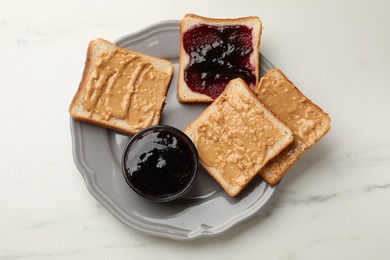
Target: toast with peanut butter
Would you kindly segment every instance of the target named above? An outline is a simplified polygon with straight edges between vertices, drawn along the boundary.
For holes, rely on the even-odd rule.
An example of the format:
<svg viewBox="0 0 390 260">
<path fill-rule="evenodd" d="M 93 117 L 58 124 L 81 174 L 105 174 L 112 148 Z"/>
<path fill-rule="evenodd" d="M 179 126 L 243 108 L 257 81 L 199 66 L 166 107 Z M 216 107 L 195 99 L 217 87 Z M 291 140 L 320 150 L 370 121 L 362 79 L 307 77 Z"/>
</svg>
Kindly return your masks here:
<svg viewBox="0 0 390 260">
<path fill-rule="evenodd" d="M 217 99 L 204 110 L 201 115 L 188 126 L 184 131 L 193 141 L 197 149 L 201 164 L 205 169 L 223 188 L 229 196 L 236 196 L 250 181 L 261 169 L 265 164 L 293 141 L 293 135 L 290 129 L 280 120 L 263 104 L 258 99 L 244 81 L 238 78 L 230 81 L 226 88 Z"/>
<path fill-rule="evenodd" d="M 252 89 L 256 86 L 259 80 L 259 48 L 262 29 L 262 24 L 259 18 L 255 16 L 225 19 L 209 18 L 187 13 L 180 22 L 180 59 L 178 77 L 177 93 L 179 101 L 188 103 L 199 102 L 206 102 L 211 103 L 224 89 L 231 79 L 242 78 Z"/>
<path fill-rule="evenodd" d="M 163 107 L 165 103 L 166 96 L 173 74 L 173 65 L 170 61 L 121 48 L 103 39 L 94 39 L 90 43 L 88 48 L 84 70 L 81 82 L 77 91 L 69 108 L 72 118 L 112 129 L 124 133 L 133 134 L 146 127 L 158 124 L 160 120 Z"/>
<path fill-rule="evenodd" d="M 289 128 L 293 131 L 295 141 L 269 162 L 265 166 L 260 172 L 261 175 L 266 182 L 271 185 L 275 185 L 283 176 L 286 172 L 303 153 L 312 146 L 330 130 L 330 118 L 324 111 L 310 100 L 279 70 L 275 68 L 269 70 L 261 79 L 254 91 L 258 98 L 282 120 L 286 123 Z"/>
</svg>

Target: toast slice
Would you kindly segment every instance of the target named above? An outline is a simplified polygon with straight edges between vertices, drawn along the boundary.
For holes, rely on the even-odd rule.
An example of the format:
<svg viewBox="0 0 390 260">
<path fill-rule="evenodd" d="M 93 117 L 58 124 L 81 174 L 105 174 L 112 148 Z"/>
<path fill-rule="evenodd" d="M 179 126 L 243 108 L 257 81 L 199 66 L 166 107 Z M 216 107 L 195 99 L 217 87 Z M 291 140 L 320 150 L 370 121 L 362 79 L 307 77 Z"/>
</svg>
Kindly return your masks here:
<svg viewBox="0 0 390 260">
<path fill-rule="evenodd" d="M 134 134 L 140 130 L 151 125 L 155 125 L 159 123 L 166 96 L 173 74 L 173 65 L 170 61 L 155 57 L 150 56 L 119 47 L 103 39 L 94 39 L 90 43 L 88 48 L 84 70 L 81 82 L 69 108 L 70 115 L 75 119 L 109 128 L 123 133 Z"/>
<path fill-rule="evenodd" d="M 305 96 L 301 92 L 279 69 L 274 68 L 269 70 L 260 81 L 254 90 L 257 97 L 273 111 L 278 117 L 284 121 L 294 134 L 294 142 L 287 148 L 269 162 L 260 172 L 261 175 L 268 184 L 275 185 L 298 158 L 328 132 L 330 128 L 330 117 L 320 108 Z"/>
<path fill-rule="evenodd" d="M 242 79 L 233 79 L 219 97 L 203 111 L 201 115 L 183 130 L 193 141 L 197 149 L 201 164 L 204 168 L 223 188 L 230 196 L 236 196 L 250 181 L 268 161 L 279 153 L 293 141 L 293 135 L 290 129 L 259 101 L 252 91 Z"/>
<path fill-rule="evenodd" d="M 180 58 L 177 90 L 179 102 L 212 102 L 223 90 L 231 79 L 240 78 L 244 79 L 251 88 L 255 87 L 259 79 L 259 48 L 262 29 L 262 24 L 259 18 L 254 16 L 231 19 L 218 19 L 202 17 L 192 14 L 188 14 L 181 20 L 180 27 Z"/>
</svg>

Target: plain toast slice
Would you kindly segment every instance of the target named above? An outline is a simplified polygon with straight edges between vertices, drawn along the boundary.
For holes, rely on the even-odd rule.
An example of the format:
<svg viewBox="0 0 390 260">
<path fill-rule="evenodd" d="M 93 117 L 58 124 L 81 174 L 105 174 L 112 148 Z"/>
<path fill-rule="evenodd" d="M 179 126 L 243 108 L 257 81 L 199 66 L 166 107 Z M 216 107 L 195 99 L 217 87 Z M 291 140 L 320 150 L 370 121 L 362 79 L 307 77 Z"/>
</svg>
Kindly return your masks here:
<svg viewBox="0 0 390 260">
<path fill-rule="evenodd" d="M 205 109 L 201 115 L 189 125 L 188 125 L 184 131 L 193 141 L 198 151 L 200 162 L 205 169 L 223 188 L 230 196 L 235 196 L 242 190 L 267 162 L 279 153 L 293 141 L 293 136 L 291 130 L 280 120 L 263 104 L 259 101 L 252 91 L 242 79 L 235 79 L 230 81 L 227 87 L 217 99 Z"/>
<path fill-rule="evenodd" d="M 228 84 L 229 80 L 222 86 L 215 87 L 207 84 L 209 77 L 219 80 L 223 77 L 228 77 L 231 79 L 248 77 L 247 83 L 251 88 L 255 87 L 259 79 L 259 48 L 262 29 L 262 24 L 259 18 L 255 16 L 251 16 L 231 19 L 224 19 L 208 18 L 192 14 L 186 14 L 180 23 L 180 58 L 177 89 L 178 100 L 181 102 L 193 103 L 194 102 L 212 102 L 215 98 L 214 96 L 222 92 L 223 88 Z M 184 45 L 184 38 L 186 32 L 195 28 L 199 31 L 199 27 L 204 25 L 218 28 L 219 32 L 215 31 L 215 34 L 209 32 L 200 34 L 200 31 L 193 34 L 198 36 L 191 39 L 191 42 L 204 46 L 195 50 L 190 53 L 187 52 Z M 186 68 L 194 63 L 198 67 L 208 66 L 200 76 L 199 74 L 196 81 L 192 76 L 187 79 Z M 211 96 L 198 91 L 194 91 L 187 85 L 187 80 L 192 82 L 201 88 L 209 88 L 210 91 L 217 94 Z M 237 57 L 240 55 L 246 55 L 247 51 L 249 56 L 248 66 L 238 63 Z M 225 30 L 229 27 L 229 38 L 221 38 L 218 34 L 221 30 Z M 246 27 L 250 32 L 247 34 L 240 34 L 238 26 Z M 208 58 L 208 53 L 220 53 L 219 57 Z M 243 44 L 243 49 L 234 47 L 234 43 Z M 249 78 L 248 73 L 252 74 L 253 84 L 248 82 Z M 248 37 L 251 47 L 244 41 Z M 225 68 L 226 72 L 220 71 L 221 68 Z M 233 61 L 229 60 L 231 56 L 234 57 Z M 252 48 L 251 52 L 248 51 Z"/>
<path fill-rule="evenodd" d="M 272 110 L 280 119 L 284 121 L 294 134 L 294 142 L 288 147 L 270 161 L 266 165 L 260 172 L 265 181 L 271 185 L 275 185 L 300 156 L 328 132 L 330 128 L 330 118 L 324 111 L 305 96 L 301 92 L 279 69 L 274 68 L 269 70 L 261 79 L 254 91 L 258 98 Z"/>
<path fill-rule="evenodd" d="M 81 82 L 69 108 L 72 118 L 105 127 L 128 134 L 133 134 L 146 127 L 159 123 L 166 96 L 173 74 L 173 65 L 170 61 L 121 48 L 103 39 L 94 39 L 90 43 L 88 48 L 84 70 Z"/>
</svg>

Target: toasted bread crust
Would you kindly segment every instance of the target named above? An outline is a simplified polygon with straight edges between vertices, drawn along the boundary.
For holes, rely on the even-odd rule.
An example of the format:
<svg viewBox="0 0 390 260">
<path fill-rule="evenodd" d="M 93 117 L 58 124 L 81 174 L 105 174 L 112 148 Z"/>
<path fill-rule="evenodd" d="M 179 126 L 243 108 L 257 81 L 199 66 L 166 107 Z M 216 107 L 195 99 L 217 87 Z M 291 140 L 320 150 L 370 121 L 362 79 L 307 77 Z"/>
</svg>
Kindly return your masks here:
<svg viewBox="0 0 390 260">
<path fill-rule="evenodd" d="M 222 25 L 226 25 L 226 23 L 235 23 L 240 22 L 243 20 L 256 19 L 260 19 L 256 16 L 249 16 L 234 18 L 211 18 L 198 15 L 189 13 L 184 16 L 184 18 L 192 18 L 207 22 L 208 22 L 211 24 Z"/>
<path fill-rule="evenodd" d="M 276 185 L 291 167 L 304 153 L 324 136 L 330 129 L 330 116 L 317 105 L 309 99 L 277 68 L 273 68 L 268 71 L 265 76 L 271 75 L 292 85 L 299 97 L 305 99 L 306 106 L 311 108 L 321 115 L 321 121 L 318 128 L 315 129 L 307 134 L 307 137 L 314 141 L 308 144 L 299 143 L 297 139 L 283 151 L 267 163 L 265 167 L 260 172 L 260 174 L 267 183 L 271 185 Z M 255 94 L 260 89 L 263 79 L 263 77 L 254 90 Z M 257 97 L 267 105 L 267 103 L 258 93 Z"/>
<path fill-rule="evenodd" d="M 185 32 L 191 27 L 196 24 L 207 24 L 219 26 L 238 24 L 242 25 L 246 25 L 252 23 L 256 23 L 256 26 L 259 26 L 258 31 L 252 32 L 253 37 L 252 42 L 254 50 L 251 57 L 255 70 L 256 84 L 258 83 L 259 77 L 259 48 L 262 30 L 262 24 L 259 18 L 255 16 L 251 16 L 238 18 L 229 18 L 225 19 L 215 18 L 208 18 L 193 14 L 186 14 L 180 23 L 180 49 L 179 66 L 177 90 L 177 98 L 179 102 L 186 103 L 211 103 L 214 99 L 204 94 L 192 91 L 187 85 L 184 79 L 184 70 L 188 63 L 189 59 L 188 54 L 185 52 L 182 39 Z"/>
<path fill-rule="evenodd" d="M 86 116 L 84 112 L 80 112 L 80 103 L 84 96 L 86 85 L 91 75 L 94 68 L 94 64 L 97 59 L 98 53 L 112 50 L 117 48 L 121 48 L 105 40 L 99 38 L 93 40 L 90 42 L 87 50 L 86 59 L 81 81 L 77 91 L 69 107 L 69 112 L 73 119 L 93 124 L 114 130 L 120 132 L 128 134 L 135 134 L 138 130 L 134 129 L 123 120 L 119 119 L 111 118 L 108 120 L 101 119 L 94 116 Z M 153 120 L 152 124 L 158 124 L 161 118 L 162 109 L 163 109 L 167 92 L 173 75 L 173 65 L 170 61 L 132 51 L 126 49 L 126 51 L 136 54 L 149 61 L 155 69 L 158 69 L 168 75 L 168 82 L 163 86 L 164 90 L 163 92 L 164 96 L 162 97 L 163 103 L 156 115 L 155 119 Z"/>
<path fill-rule="evenodd" d="M 72 116 L 74 118 L 78 116 L 76 115 L 72 115 L 72 109 L 75 105 L 75 104 L 80 97 L 82 90 L 87 81 L 87 75 L 89 75 L 92 68 L 91 63 L 92 60 L 91 57 L 93 45 L 93 41 L 91 41 L 88 46 L 87 52 L 86 54 L 85 63 L 82 75 L 82 78 L 80 82 L 76 93 L 70 105 L 68 110 L 69 112 Z M 106 40 L 101 39 L 104 41 Z"/>
</svg>

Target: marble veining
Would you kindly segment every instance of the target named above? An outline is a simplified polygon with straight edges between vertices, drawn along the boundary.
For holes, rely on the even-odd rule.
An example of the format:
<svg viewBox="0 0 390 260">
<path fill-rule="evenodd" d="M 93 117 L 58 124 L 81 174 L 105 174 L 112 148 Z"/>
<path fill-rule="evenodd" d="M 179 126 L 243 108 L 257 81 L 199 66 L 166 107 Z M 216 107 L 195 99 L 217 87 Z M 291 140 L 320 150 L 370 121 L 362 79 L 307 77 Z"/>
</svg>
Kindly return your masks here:
<svg viewBox="0 0 390 260">
<path fill-rule="evenodd" d="M 390 183 L 386 183 L 388 184 L 378 185 L 376 185 L 364 186 L 363 189 L 365 192 L 370 192 L 374 190 L 390 190 Z"/>
<path fill-rule="evenodd" d="M 369 147 L 364 147 L 364 149 L 358 149 L 352 152 L 350 152 L 346 154 L 338 160 L 357 160 L 364 161 L 377 162 L 381 162 L 388 163 L 390 160 L 390 143 L 385 143 L 381 143 L 368 146 Z"/>
<path fill-rule="evenodd" d="M 47 43 L 57 39 L 60 37 L 64 37 L 64 35 L 73 31 L 72 29 L 57 28 L 50 26 L 31 26 L 33 27 L 29 27 L 25 28 L 24 33 L 23 31 L 22 37 L 16 39 L 16 42 L 18 46 L 23 47 L 31 47 L 36 45 L 39 44 Z"/>
<path fill-rule="evenodd" d="M 287 206 L 295 206 L 300 204 L 307 205 L 318 203 L 322 203 L 332 199 L 336 198 L 341 194 L 335 193 L 327 195 L 322 195 L 304 194 L 296 192 L 289 192 L 281 191 L 282 194 L 284 198 L 287 198 L 285 200 L 277 201 L 270 203 L 275 207 L 279 208 Z"/>
</svg>

